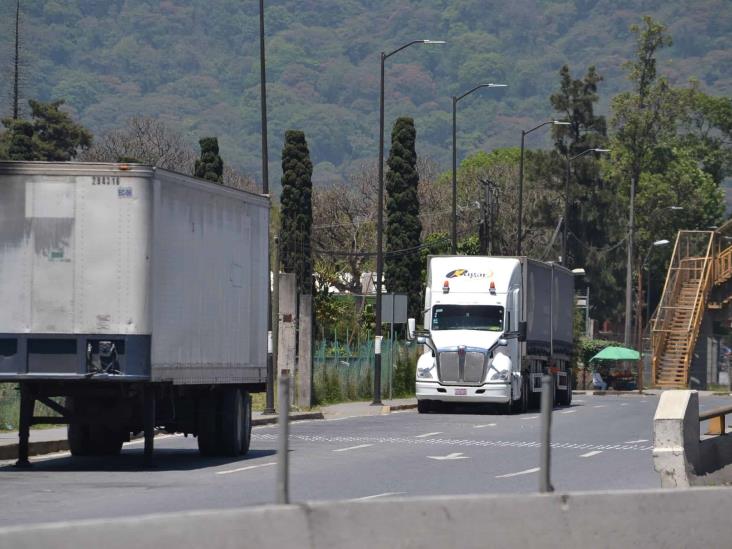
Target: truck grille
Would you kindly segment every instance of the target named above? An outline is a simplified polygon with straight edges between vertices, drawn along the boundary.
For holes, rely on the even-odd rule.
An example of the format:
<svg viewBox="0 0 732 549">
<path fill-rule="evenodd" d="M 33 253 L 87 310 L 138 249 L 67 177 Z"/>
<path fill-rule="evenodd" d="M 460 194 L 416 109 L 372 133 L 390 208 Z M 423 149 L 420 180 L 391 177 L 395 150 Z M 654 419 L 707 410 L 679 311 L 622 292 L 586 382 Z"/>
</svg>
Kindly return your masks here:
<svg viewBox="0 0 732 549">
<path fill-rule="evenodd" d="M 476 385 L 482 383 L 485 376 L 485 360 L 486 356 L 484 352 L 476 351 L 466 351 L 461 353 L 457 351 L 443 351 L 438 354 L 438 366 L 439 378 L 441 382 L 446 383 Z"/>
</svg>

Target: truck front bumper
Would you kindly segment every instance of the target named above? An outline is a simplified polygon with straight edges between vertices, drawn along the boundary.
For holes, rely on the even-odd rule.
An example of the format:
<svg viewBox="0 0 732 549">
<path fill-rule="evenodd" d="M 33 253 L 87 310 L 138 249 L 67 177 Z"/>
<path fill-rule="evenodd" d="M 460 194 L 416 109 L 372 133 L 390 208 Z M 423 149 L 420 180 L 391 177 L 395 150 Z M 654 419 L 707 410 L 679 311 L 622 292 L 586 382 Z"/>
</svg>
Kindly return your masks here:
<svg viewBox="0 0 732 549">
<path fill-rule="evenodd" d="M 487 383 L 480 386 L 465 386 L 443 385 L 438 382 L 424 382 L 416 381 L 416 396 L 418 400 L 431 400 L 447 402 L 480 403 L 508 403 L 511 398 L 511 387 L 509 383 Z M 464 390 L 465 394 L 459 394 L 463 392 Z"/>
</svg>

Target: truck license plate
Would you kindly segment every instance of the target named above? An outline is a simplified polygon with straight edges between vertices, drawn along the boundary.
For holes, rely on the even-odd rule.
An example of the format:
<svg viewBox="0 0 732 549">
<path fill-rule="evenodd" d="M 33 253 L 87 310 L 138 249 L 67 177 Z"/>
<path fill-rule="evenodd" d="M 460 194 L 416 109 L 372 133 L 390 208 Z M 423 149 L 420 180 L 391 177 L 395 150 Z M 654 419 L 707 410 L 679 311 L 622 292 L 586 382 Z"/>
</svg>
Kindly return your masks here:
<svg viewBox="0 0 732 549">
<path fill-rule="evenodd" d="M 457 396 L 466 396 L 467 394 L 467 389 L 463 388 L 456 388 L 454 394 Z"/>
</svg>

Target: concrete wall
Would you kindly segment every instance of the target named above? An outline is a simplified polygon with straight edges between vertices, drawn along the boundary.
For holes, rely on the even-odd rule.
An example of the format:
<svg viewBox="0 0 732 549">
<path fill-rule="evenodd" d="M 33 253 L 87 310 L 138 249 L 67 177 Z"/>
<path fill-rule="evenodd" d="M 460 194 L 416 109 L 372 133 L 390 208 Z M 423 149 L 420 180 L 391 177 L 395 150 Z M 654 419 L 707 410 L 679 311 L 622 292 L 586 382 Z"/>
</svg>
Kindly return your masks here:
<svg viewBox="0 0 732 549">
<path fill-rule="evenodd" d="M 479 496 L 422 498 L 255 507 L 236 510 L 206 511 L 103 521 L 93 521 L 0 529 L 0 547 L 19 549 L 79 549 L 103 546 L 107 549 L 159 549 L 164 546 L 182 549 L 255 547 L 259 549 L 306 548 L 354 549 L 379 547 L 398 548 L 458 547 L 465 549 L 492 547 L 517 547 L 579 549 L 629 547 L 723 547 L 731 545 L 732 529 L 728 509 L 732 490 L 727 488 L 689 490 L 506 496 Z"/>
<path fill-rule="evenodd" d="M 696 391 L 676 390 L 662 393 L 654 418 L 654 468 L 661 476 L 662 486 L 666 488 L 680 488 L 703 485 L 715 485 L 732 482 L 732 434 L 717 436 L 704 436 L 700 432 L 698 395 Z"/>
</svg>

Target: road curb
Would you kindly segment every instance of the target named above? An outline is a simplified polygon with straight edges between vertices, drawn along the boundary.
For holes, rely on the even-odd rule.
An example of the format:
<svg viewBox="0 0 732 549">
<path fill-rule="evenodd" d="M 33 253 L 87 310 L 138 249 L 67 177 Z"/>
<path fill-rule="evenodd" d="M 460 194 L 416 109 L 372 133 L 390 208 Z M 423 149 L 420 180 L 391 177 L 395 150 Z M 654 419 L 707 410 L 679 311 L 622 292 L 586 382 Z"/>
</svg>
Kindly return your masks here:
<svg viewBox="0 0 732 549">
<path fill-rule="evenodd" d="M 52 441 L 38 441 L 29 443 L 29 455 L 34 456 L 65 451 L 69 449 L 67 440 L 56 440 Z M 0 460 L 9 460 L 16 459 L 18 455 L 18 445 L 17 443 L 11 444 L 0 446 Z"/>
<path fill-rule="evenodd" d="M 415 403 L 409 403 L 411 404 L 388 405 L 383 408 L 388 408 L 388 411 L 385 413 L 389 413 L 395 411 L 399 411 L 415 409 L 417 408 L 417 404 Z"/>
<path fill-rule="evenodd" d="M 309 412 L 293 414 L 289 416 L 289 421 L 310 420 L 321 420 L 325 418 L 322 412 L 318 411 L 319 412 Z M 274 424 L 278 423 L 278 415 L 266 417 L 252 418 L 252 426 L 258 426 Z"/>
<path fill-rule="evenodd" d="M 656 396 L 659 394 L 657 390 L 653 389 L 647 389 L 642 393 L 636 390 L 637 391 L 613 391 L 591 390 L 572 390 L 573 395 L 609 396 Z"/>
</svg>

